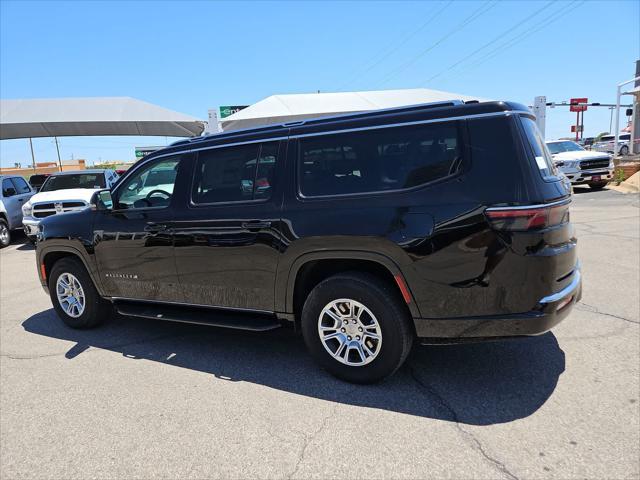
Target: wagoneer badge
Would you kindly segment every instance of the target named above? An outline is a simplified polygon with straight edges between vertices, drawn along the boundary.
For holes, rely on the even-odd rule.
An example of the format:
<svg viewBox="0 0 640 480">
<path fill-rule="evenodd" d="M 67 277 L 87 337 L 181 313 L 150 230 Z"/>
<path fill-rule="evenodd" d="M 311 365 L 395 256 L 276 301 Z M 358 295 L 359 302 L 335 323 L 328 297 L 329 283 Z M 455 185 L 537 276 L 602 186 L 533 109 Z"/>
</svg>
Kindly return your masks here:
<svg viewBox="0 0 640 480">
<path fill-rule="evenodd" d="M 130 279 L 138 279 L 138 275 L 136 274 L 115 273 L 107 273 L 106 272 L 105 277 L 111 278 Z"/>
</svg>

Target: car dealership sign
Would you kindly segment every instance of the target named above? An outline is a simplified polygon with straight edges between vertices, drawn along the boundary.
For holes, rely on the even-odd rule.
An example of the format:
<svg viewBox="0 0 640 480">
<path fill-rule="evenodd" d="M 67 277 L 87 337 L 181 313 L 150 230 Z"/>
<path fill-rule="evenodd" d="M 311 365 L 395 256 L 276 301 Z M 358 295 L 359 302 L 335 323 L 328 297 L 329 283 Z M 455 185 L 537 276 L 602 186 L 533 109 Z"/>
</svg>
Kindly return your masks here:
<svg viewBox="0 0 640 480">
<path fill-rule="evenodd" d="M 221 106 L 219 107 L 220 115 L 220 119 L 223 119 L 243 109 L 249 107 L 246 105 L 242 106 Z"/>
</svg>

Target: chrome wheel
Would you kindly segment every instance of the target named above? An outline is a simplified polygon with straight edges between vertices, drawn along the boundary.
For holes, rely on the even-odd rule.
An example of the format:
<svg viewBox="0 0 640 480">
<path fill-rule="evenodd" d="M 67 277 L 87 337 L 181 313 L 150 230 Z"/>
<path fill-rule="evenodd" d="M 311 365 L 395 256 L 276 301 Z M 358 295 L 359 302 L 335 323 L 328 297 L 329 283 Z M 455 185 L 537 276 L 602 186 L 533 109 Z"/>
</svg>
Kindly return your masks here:
<svg viewBox="0 0 640 480">
<path fill-rule="evenodd" d="M 82 286 L 76 277 L 69 273 L 62 273 L 58 278 L 56 284 L 56 291 L 58 300 L 60 305 L 67 315 L 74 318 L 81 316 L 85 308 L 85 295 Z"/>
<path fill-rule="evenodd" d="M 363 366 L 373 361 L 379 353 L 382 345 L 382 334 L 379 323 L 371 311 L 363 304 L 351 299 L 337 299 L 326 305 L 321 312 L 318 319 L 318 332 L 323 345 L 326 350 L 334 359 L 348 366 Z"/>
<path fill-rule="evenodd" d="M 2 222 L 0 222 L 0 244 L 3 245 L 8 245 L 10 236 L 8 227 Z"/>
</svg>

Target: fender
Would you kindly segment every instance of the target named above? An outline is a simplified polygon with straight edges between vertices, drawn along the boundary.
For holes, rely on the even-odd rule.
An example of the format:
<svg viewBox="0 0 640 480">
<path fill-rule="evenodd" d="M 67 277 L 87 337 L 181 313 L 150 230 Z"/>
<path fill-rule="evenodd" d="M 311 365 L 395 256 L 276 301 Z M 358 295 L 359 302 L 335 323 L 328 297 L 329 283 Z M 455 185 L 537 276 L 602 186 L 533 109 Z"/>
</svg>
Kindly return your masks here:
<svg viewBox="0 0 640 480">
<path fill-rule="evenodd" d="M 419 318 L 420 314 L 413 295 L 410 290 L 405 278 L 397 264 L 390 258 L 384 255 L 368 251 L 356 250 L 323 250 L 303 254 L 297 257 L 290 265 L 288 269 L 283 265 L 279 265 L 275 284 L 276 284 L 275 296 L 276 306 L 276 311 L 291 313 L 293 312 L 293 297 L 296 278 L 300 270 L 306 263 L 316 260 L 356 259 L 376 262 L 384 267 L 394 276 L 400 275 L 408 289 L 411 300 L 408 305 L 412 317 Z"/>
<path fill-rule="evenodd" d="M 82 262 L 100 295 L 104 295 L 103 287 L 97 270 L 97 266 L 94 260 L 80 244 L 80 248 L 75 244 L 80 242 L 77 240 L 48 239 L 38 243 L 36 250 L 37 270 L 42 286 L 47 289 L 47 282 L 43 280 L 40 267 L 47 255 L 51 253 L 56 253 L 63 252 L 72 254 Z"/>
</svg>

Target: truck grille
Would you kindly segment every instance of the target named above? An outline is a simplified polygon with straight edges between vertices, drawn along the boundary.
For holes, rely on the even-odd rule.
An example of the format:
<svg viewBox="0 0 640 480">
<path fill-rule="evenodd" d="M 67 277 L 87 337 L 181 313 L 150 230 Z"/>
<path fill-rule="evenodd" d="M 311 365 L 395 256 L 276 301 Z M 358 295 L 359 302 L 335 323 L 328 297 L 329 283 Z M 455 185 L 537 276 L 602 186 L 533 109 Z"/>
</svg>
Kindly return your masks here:
<svg viewBox="0 0 640 480">
<path fill-rule="evenodd" d="M 608 158 L 606 159 L 598 159 L 583 161 L 580 164 L 580 169 L 585 170 L 599 168 L 608 168 L 609 164 L 609 160 Z"/>
<path fill-rule="evenodd" d="M 89 205 L 82 201 L 64 201 L 62 202 L 56 202 L 42 203 L 33 205 L 33 216 L 36 218 L 44 218 L 59 213 L 64 213 L 85 208 Z"/>
</svg>

